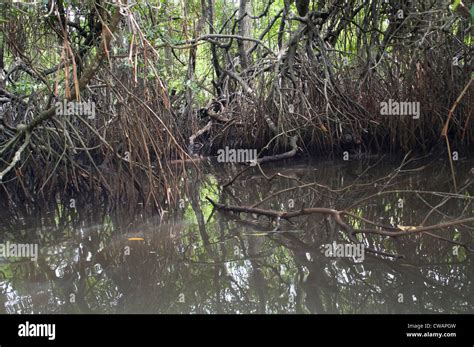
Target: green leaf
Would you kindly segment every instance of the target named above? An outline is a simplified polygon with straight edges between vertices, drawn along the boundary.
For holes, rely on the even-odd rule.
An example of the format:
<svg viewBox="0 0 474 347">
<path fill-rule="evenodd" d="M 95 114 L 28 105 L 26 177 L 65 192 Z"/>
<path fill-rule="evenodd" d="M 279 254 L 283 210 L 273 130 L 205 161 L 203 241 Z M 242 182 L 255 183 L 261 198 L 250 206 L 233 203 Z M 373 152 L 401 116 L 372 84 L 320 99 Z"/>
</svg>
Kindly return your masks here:
<svg viewBox="0 0 474 347">
<path fill-rule="evenodd" d="M 474 4 L 473 4 L 470 11 L 471 15 L 471 20 L 474 24 Z"/>
<path fill-rule="evenodd" d="M 452 5 L 452 10 L 455 11 L 460 4 L 461 2 L 461 0 L 455 0 Z"/>
</svg>

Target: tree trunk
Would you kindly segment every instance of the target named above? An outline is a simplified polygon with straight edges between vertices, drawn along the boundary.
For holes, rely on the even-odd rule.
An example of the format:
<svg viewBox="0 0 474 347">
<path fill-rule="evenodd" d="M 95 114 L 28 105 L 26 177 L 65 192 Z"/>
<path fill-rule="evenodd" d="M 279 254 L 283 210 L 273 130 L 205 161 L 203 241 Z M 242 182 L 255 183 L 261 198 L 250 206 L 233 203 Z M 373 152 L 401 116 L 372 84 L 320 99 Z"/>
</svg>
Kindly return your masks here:
<svg viewBox="0 0 474 347">
<path fill-rule="evenodd" d="M 239 21 L 238 32 L 239 36 L 246 37 L 250 37 L 251 31 L 251 20 L 249 16 L 251 12 L 250 11 L 251 7 L 250 6 L 250 0 L 241 0 L 239 10 Z M 248 41 L 238 40 L 238 44 L 240 63 L 242 70 L 245 70 L 248 66 L 248 60 L 247 51 L 250 49 Z"/>
<path fill-rule="evenodd" d="M 217 95 L 220 97 L 222 93 L 221 78 L 222 73 L 218 57 L 217 50 L 215 43 L 211 43 L 212 62 L 216 76 L 216 81 L 218 82 L 213 82 Z M 214 25 L 214 0 L 208 0 L 207 14 L 209 26 L 209 34 L 215 34 Z"/>
</svg>

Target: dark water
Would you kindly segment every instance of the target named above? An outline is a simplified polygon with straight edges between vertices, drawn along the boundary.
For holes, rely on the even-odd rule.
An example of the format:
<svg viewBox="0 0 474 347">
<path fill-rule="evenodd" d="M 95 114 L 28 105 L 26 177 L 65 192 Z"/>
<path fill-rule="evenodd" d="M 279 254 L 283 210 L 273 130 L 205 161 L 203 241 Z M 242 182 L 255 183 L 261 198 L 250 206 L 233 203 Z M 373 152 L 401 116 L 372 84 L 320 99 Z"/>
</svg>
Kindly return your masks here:
<svg viewBox="0 0 474 347">
<path fill-rule="evenodd" d="M 429 235 L 406 236 L 395 239 L 378 236 L 359 236 L 359 241 L 374 249 L 405 257 L 397 259 L 366 253 L 362 264 L 346 257 L 330 258 L 324 254 L 323 245 L 334 242 L 349 243 L 347 235 L 330 217 L 319 215 L 308 215 L 293 220 L 293 224 L 282 221 L 279 228 L 267 218 L 244 214 L 236 215 L 214 212 L 206 197 L 233 205 L 252 205 L 281 190 L 285 190 L 259 207 L 277 210 L 298 210 L 305 207 L 349 208 L 353 214 L 385 225 L 402 226 L 430 225 L 453 219 L 473 217 L 473 184 L 428 213 L 446 197 L 420 191 L 453 192 L 449 165 L 444 159 L 431 162 L 413 161 L 393 175 L 401 159 L 390 159 L 378 164 L 365 162 L 326 162 L 315 164 L 304 162 L 264 168 L 267 178 L 256 168 L 245 173 L 225 191 L 221 188 L 240 168 L 203 168 L 209 174 L 190 172 L 177 201 L 178 213 L 150 216 L 140 212 L 141 206 L 131 206 L 112 212 L 105 206 L 84 205 L 73 208 L 59 203 L 48 208 L 35 209 L 23 207 L 1 212 L 0 242 L 38 243 L 40 253 L 37 260 L 0 258 L 0 313 L 473 313 L 473 255 L 464 248 L 440 239 L 436 235 L 472 246 L 473 223 L 434 231 Z M 464 160 L 456 163 L 459 188 L 468 183 L 468 173 L 474 161 Z M 356 229 L 364 224 L 355 219 L 346 219 Z M 318 183 L 295 190 L 300 184 Z"/>
</svg>

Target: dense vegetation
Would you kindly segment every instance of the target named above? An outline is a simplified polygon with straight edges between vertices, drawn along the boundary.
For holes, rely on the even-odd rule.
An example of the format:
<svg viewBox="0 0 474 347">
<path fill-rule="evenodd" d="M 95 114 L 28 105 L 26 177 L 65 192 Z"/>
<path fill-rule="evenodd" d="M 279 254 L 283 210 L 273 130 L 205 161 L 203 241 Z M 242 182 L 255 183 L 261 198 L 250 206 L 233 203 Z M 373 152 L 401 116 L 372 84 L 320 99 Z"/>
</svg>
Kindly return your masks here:
<svg viewBox="0 0 474 347">
<path fill-rule="evenodd" d="M 474 16 L 472 1 L 418 0 L 345 1 L 341 0 L 239 0 L 155 0 L 143 1 L 65 0 L 28 2 L 1 3 L 0 66 L 0 154 L 1 202 L 12 202 L 18 199 L 36 200 L 40 197 L 51 198 L 59 192 L 82 192 L 130 199 L 139 197 L 158 206 L 175 198 L 173 191 L 185 163 L 197 154 L 213 155 L 224 146 L 259 149 L 260 159 L 286 152 L 288 157 L 300 152 L 322 155 L 349 153 L 419 152 L 446 155 L 446 150 L 464 153 L 472 148 L 474 132 L 472 125 L 472 27 Z M 381 114 L 381 103 L 391 101 L 420 103 L 419 117 Z M 75 113 L 58 115 L 56 103 L 64 101 L 92 101 L 96 106 L 94 118 Z"/>
<path fill-rule="evenodd" d="M 124 313 L 473 313 L 474 199 L 472 34 L 474 21 L 474 0 L 132 0 L 8 0 L 0 3 L 0 313 Z M 9 251 L 29 248 L 36 249 L 35 255 L 25 256 Z M 230 160 L 236 152 L 240 160 Z"/>
</svg>

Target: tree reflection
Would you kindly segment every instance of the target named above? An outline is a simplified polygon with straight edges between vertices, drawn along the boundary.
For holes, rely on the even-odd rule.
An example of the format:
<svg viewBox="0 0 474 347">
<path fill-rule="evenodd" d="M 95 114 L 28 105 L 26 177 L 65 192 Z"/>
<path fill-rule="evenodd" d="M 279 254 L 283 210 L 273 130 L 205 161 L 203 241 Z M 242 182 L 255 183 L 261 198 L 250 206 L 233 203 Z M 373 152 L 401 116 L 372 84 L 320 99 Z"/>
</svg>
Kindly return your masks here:
<svg viewBox="0 0 474 347">
<path fill-rule="evenodd" d="M 11 209 L 0 221 L 2 240 L 40 244 L 41 254 L 37 262 L 5 260 L 0 261 L 0 313 L 247 313 L 473 313 L 472 255 L 463 249 L 454 255 L 452 244 L 424 234 L 395 239 L 384 238 L 378 235 L 359 235 L 361 241 L 370 247 L 404 255 L 403 259 L 397 260 L 366 254 L 364 263 L 358 264 L 347 258 L 326 258 L 321 245 L 334 241 L 347 242 L 347 237 L 331 219 L 316 215 L 303 216 L 294 224 L 283 222 L 277 231 L 273 222 L 261 217 L 213 213 L 204 196 L 211 193 L 227 201 L 257 203 L 270 194 L 296 186 L 301 182 L 319 182 L 336 190 L 354 182 L 353 188 L 336 193 L 313 186 L 306 189 L 291 189 L 264 203 L 264 207 L 278 210 L 289 209 L 288 204 L 293 201 L 296 209 L 306 206 L 322 206 L 341 209 L 372 195 L 377 187 L 365 185 L 387 175 L 393 167 L 379 166 L 377 173 L 354 174 L 355 167 L 323 166 L 316 167 L 291 167 L 279 171 L 281 175 L 298 179 L 279 178 L 270 180 L 250 174 L 224 191 L 219 187 L 232 176 L 233 172 L 217 172 L 189 183 L 182 189 L 187 202 L 173 217 L 152 218 L 144 212 L 138 213 L 131 208 L 110 210 L 106 205 L 90 207 L 86 204 L 70 210 L 63 201 L 48 209 L 44 207 Z M 352 212 L 365 218 L 395 225 L 416 225 L 440 202 L 441 197 L 394 194 L 379 195 L 358 205 Z M 379 182 L 387 189 L 450 190 L 444 178 L 425 180 L 422 172 L 410 172 L 392 180 Z M 443 215 L 456 216 L 470 208 L 465 202 L 452 200 L 445 203 L 431 217 L 435 222 L 442 219 Z M 465 225 L 443 231 L 441 236 L 471 244 L 472 226 Z M 404 198 L 404 209 L 396 207 L 399 198 Z M 134 240 L 138 234 L 144 240 Z"/>
</svg>

